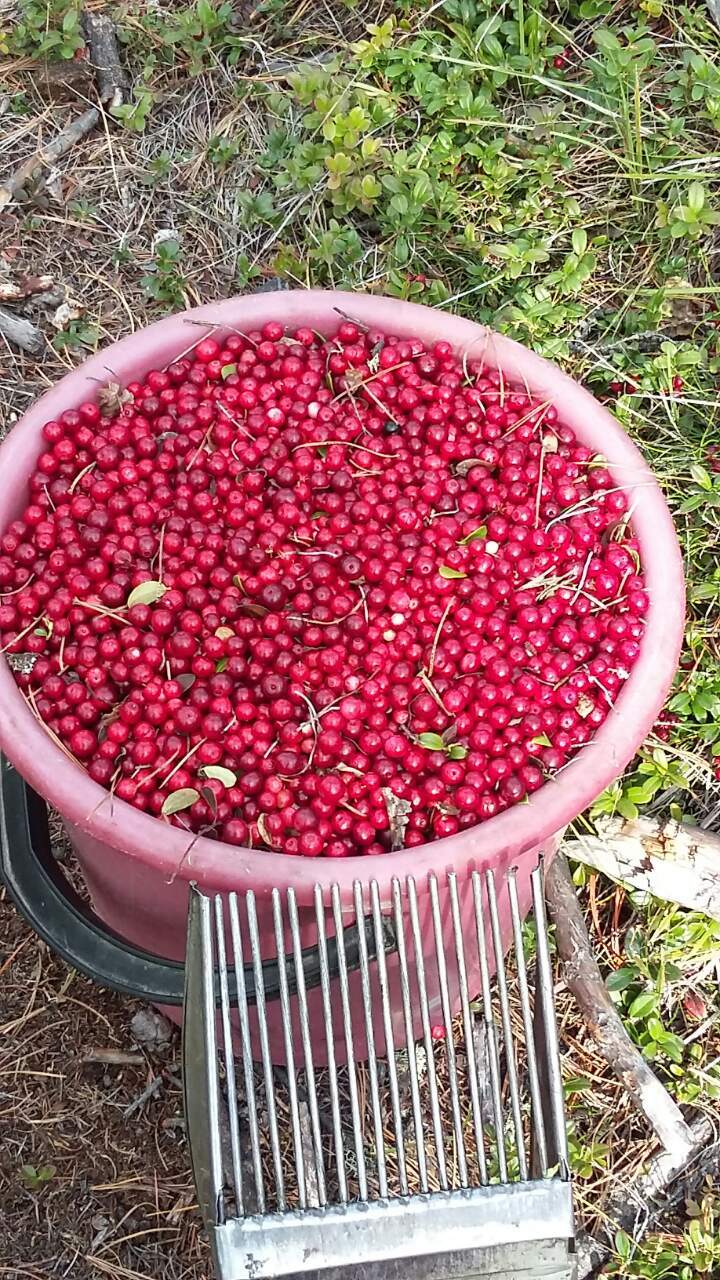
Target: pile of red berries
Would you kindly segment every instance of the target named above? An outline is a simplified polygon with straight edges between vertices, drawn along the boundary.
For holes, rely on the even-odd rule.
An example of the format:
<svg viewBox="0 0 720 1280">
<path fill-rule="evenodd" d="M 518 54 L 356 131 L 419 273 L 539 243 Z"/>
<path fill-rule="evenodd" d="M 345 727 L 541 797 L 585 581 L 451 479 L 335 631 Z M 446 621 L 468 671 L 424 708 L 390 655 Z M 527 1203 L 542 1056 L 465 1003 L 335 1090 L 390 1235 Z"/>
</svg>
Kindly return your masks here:
<svg viewBox="0 0 720 1280">
<path fill-rule="evenodd" d="M 564 765 L 601 725 L 639 654 L 648 602 L 625 502 L 604 461 L 578 442 L 551 405 L 456 355 L 448 344 L 400 339 L 345 320 L 331 338 L 270 322 L 259 332 L 204 339 L 166 368 L 47 421 L 26 511 L 0 538 L 0 643 L 34 714 L 95 781 L 140 809 L 212 838 L 309 856 L 378 853 L 455 834 L 519 802 Z"/>
</svg>

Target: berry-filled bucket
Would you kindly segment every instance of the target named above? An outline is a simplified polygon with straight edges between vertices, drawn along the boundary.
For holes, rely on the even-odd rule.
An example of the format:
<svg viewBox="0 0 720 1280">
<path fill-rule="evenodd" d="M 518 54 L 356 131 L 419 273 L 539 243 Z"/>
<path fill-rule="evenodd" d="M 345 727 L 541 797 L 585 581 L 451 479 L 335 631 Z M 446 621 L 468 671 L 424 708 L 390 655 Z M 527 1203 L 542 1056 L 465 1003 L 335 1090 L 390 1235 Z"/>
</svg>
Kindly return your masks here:
<svg viewBox="0 0 720 1280">
<path fill-rule="evenodd" d="M 86 920 L 78 903 L 69 923 L 60 892 L 50 886 L 51 868 L 38 862 L 33 812 L 22 813 L 23 793 L 3 766 L 4 876 L 17 902 L 40 930 L 80 967 L 122 990 L 137 990 L 161 1003 L 178 998 L 177 962 L 167 983 L 156 974 L 150 954 L 178 962 L 183 957 L 189 883 L 196 882 L 205 893 L 254 892 L 263 959 L 276 954 L 271 897 L 273 888 L 296 893 L 303 941 L 310 948 L 318 942 L 314 886 L 321 886 L 329 936 L 335 933 L 330 890 L 335 884 L 346 921 L 354 918 L 353 884 L 376 881 L 383 910 L 390 912 L 394 877 L 413 876 L 418 888 L 421 936 L 431 938 L 432 924 L 426 885 L 428 873 L 456 872 L 462 910 L 470 920 L 469 876 L 491 868 L 504 886 L 506 871 L 516 867 L 520 908 L 530 905 L 530 874 L 541 856 L 552 857 L 566 825 L 621 773 L 654 723 L 675 672 L 683 632 L 684 590 L 681 557 L 670 514 L 650 469 L 614 418 L 591 394 L 547 362 L 511 340 L 467 320 L 395 299 L 337 292 L 295 291 L 240 297 L 170 317 L 107 348 L 67 376 L 16 423 L 0 448 L 0 535 L 26 511 L 30 479 L 45 445 L 44 425 L 97 396 L 109 383 L 125 388 L 152 370 L 163 370 L 204 338 L 256 331 L 278 321 L 289 335 L 302 327 L 330 338 L 343 322 L 432 346 L 441 340 L 451 346 L 469 383 L 472 370 L 495 373 L 496 403 L 516 391 L 532 397 L 536 422 L 548 406 L 610 477 L 613 490 L 623 491 L 643 577 L 645 618 L 640 651 L 604 718 L 585 745 L 542 785 L 531 786 L 523 800 L 472 826 L 438 824 L 432 842 L 360 856 L 317 857 L 242 846 L 202 835 L 138 809 L 92 779 L 40 724 L 4 658 L 0 664 L 0 748 L 32 790 L 58 808 L 73 845 L 100 925 Z M 419 746 L 459 757 L 467 748 L 453 749 L 453 736 L 425 732 Z M 510 907 L 503 893 L 497 905 L 500 936 L 510 943 Z M 281 1061 L 284 1053 L 280 1019 L 270 1010 L 273 1056 Z M 320 991 L 308 991 L 311 1023 L 322 1036 Z M 442 1004 L 437 980 L 427 973 L 431 1009 L 442 1022 Z M 349 974 L 350 999 L 363 1001 L 359 974 Z M 396 1043 L 404 1043 L 401 1001 L 396 994 Z M 445 587 L 466 574 L 443 564 Z M 572 592 L 585 593 L 584 565 L 572 580 Z M 452 931 L 449 903 L 441 903 L 443 927 Z M 457 1003 L 457 975 L 448 974 L 451 1001 Z M 491 556 L 498 545 L 478 528 Z M 540 466 L 556 449 L 549 437 Z M 438 693 L 424 667 L 429 697 Z M 392 989 L 394 971 L 391 954 L 387 965 Z M 390 422 L 388 432 L 402 431 L 402 423 Z M 470 983 L 479 988 L 480 974 L 470 973 Z M 539 750 L 550 745 L 540 732 Z"/>
</svg>

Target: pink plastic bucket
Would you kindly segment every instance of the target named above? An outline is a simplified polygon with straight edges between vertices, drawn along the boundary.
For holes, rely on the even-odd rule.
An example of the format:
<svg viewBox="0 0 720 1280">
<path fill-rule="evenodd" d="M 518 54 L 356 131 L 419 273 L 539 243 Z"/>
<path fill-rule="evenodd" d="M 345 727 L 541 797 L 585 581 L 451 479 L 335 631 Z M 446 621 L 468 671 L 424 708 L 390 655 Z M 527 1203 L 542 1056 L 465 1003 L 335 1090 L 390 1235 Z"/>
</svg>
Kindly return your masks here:
<svg viewBox="0 0 720 1280">
<path fill-rule="evenodd" d="M 551 858 L 565 826 L 623 771 L 656 719 L 674 675 L 683 632 L 684 588 L 680 551 L 665 500 L 643 458 L 608 411 L 558 369 L 511 340 L 464 319 L 394 299 L 344 293 L 298 291 L 240 297 L 167 318 L 97 354 L 46 394 L 15 426 L 0 448 L 0 529 L 19 516 L 28 499 L 27 481 L 40 451 L 43 423 L 96 394 L 98 386 L 113 380 L 125 384 L 169 362 L 203 335 L 221 329 L 255 330 L 271 319 L 332 333 L 339 323 L 338 308 L 367 324 L 401 336 L 450 341 L 458 352 L 502 370 L 508 380 L 555 404 L 561 418 L 587 446 L 606 457 L 615 481 L 631 494 L 634 530 L 640 542 L 650 604 L 642 653 L 613 710 L 591 743 L 557 776 L 524 803 L 467 832 L 391 856 L 323 861 L 234 848 L 202 838 L 195 839 L 109 795 L 56 747 L 31 714 L 4 660 L 0 664 L 0 747 L 26 780 L 61 812 L 98 914 L 122 936 L 156 953 L 178 959 L 184 955 L 188 886 L 194 880 L 204 892 L 256 891 L 264 956 L 275 953 L 269 896 L 273 887 L 296 890 L 305 944 L 316 937 L 312 891 L 316 881 L 326 890 L 337 881 L 350 920 L 354 879 L 377 880 L 383 905 L 389 905 L 392 876 L 414 875 L 419 889 L 423 936 L 432 935 L 425 882 L 428 872 L 456 871 L 462 900 L 467 901 L 467 879 L 472 870 L 517 868 L 521 908 L 529 903 L 529 877 L 541 854 Z M 503 935 L 510 941 L 510 919 L 505 896 L 499 902 Z M 440 1016 L 439 993 L 429 974 L 432 1011 Z M 282 1060 L 282 1041 L 274 1023 L 273 1055 Z M 319 994 L 310 992 L 312 1020 L 319 1019 Z M 361 1000 L 359 980 L 352 975 L 352 999 Z M 405 1041 L 398 1007 L 397 1044 Z M 328 933 L 334 932 L 328 904 Z"/>
</svg>

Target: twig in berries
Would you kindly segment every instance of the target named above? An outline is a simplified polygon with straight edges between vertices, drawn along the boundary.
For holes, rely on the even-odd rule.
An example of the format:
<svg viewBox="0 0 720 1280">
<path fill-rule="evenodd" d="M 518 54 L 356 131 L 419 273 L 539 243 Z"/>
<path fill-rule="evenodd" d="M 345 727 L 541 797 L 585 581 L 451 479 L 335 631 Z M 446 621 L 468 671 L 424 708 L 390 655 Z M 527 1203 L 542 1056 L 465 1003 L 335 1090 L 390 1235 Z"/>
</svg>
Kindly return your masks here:
<svg viewBox="0 0 720 1280">
<path fill-rule="evenodd" d="M 82 607 L 120 622 L 124 625 L 127 625 L 127 618 L 125 615 L 94 602 L 86 601 L 75 596 L 73 603 L 78 607 Z"/>
<path fill-rule="evenodd" d="M 538 428 L 542 428 L 545 424 L 542 416 L 551 405 L 551 401 L 546 401 L 538 405 L 533 405 L 528 412 L 511 425 L 511 427 L 500 437 L 500 441 L 503 442 L 510 438 L 515 431 L 533 418 L 538 414 L 541 415 L 536 425 Z M 548 448 L 547 452 L 552 452 L 557 451 Z M 552 439 L 557 439 L 553 435 Z"/>
<path fill-rule="evenodd" d="M 360 592 L 360 598 L 356 604 L 346 613 L 340 617 L 326 620 L 317 619 L 300 615 L 290 615 L 298 620 L 314 626 L 334 626 L 339 624 L 360 610 L 365 603 L 366 597 L 363 593 L 362 588 L 359 588 Z M 313 554 L 306 552 L 299 552 L 296 554 Z M 321 550 L 314 554 L 323 554 Z"/>
<path fill-rule="evenodd" d="M 373 402 L 393 425 L 399 426 L 392 412 L 379 398 L 375 393 L 368 388 L 366 383 L 364 389 Z"/>
<path fill-rule="evenodd" d="M 411 364 L 410 360 L 401 360 L 397 364 L 378 370 L 373 370 L 369 377 L 364 378 L 351 368 L 345 376 L 348 385 L 334 397 L 336 401 L 346 395 L 350 396 L 366 387 L 375 380 L 386 375 L 394 372 Z"/>
<path fill-rule="evenodd" d="M 4 654 L 16 645 L 28 635 L 39 623 L 42 619 L 43 615 L 39 614 L 32 622 L 5 644 L 4 648 L 0 648 L 0 654 Z"/>
<path fill-rule="evenodd" d="M 343 800 L 339 806 L 359 818 L 363 819 L 367 816 L 363 812 L 348 802 Z"/>
<path fill-rule="evenodd" d="M 357 442 L 333 439 L 335 440 L 311 441 L 305 441 L 293 447 L 293 453 L 299 449 L 316 448 L 327 448 L 331 446 L 340 446 L 350 449 L 356 449 L 386 460 L 394 460 L 394 455 L 384 453 Z"/>
<path fill-rule="evenodd" d="M 217 408 L 236 428 L 244 434 L 254 443 L 255 439 L 244 424 L 239 421 L 227 408 L 221 401 L 217 401 Z"/>
<path fill-rule="evenodd" d="M 68 492 L 71 496 L 75 492 L 77 487 L 85 475 L 90 474 L 97 465 L 95 461 L 92 461 L 83 468 L 76 475 L 68 488 Z"/>
<path fill-rule="evenodd" d="M 29 687 L 25 695 L 35 717 L 38 722 L 54 743 L 62 751 L 64 755 L 74 763 L 81 767 L 80 762 L 50 726 L 44 721 L 39 712 L 36 704 L 34 691 Z"/>
<path fill-rule="evenodd" d="M 432 678 L 440 637 L 445 623 L 454 603 L 454 597 L 451 597 L 448 601 L 438 624 L 432 644 L 427 670 L 427 675 L 430 680 Z"/>
<path fill-rule="evenodd" d="M 346 321 L 357 326 L 357 328 L 364 332 L 368 332 L 369 328 L 365 323 L 348 314 L 338 307 L 333 307 L 333 311 Z"/>
<path fill-rule="evenodd" d="M 539 458 L 539 467 L 534 509 L 534 527 L 537 529 L 539 525 L 542 491 L 544 475 L 544 466 L 546 454 L 545 441 L 543 437 Z"/>
<path fill-rule="evenodd" d="M 427 691 L 439 707 L 448 717 L 450 714 L 445 705 L 440 694 L 432 682 L 426 671 L 423 669 L 418 673 L 418 677 Z"/>
<path fill-rule="evenodd" d="M 578 585 L 569 603 L 572 607 L 582 593 L 583 589 L 594 554 L 591 550 L 585 560 Z"/>
<path fill-rule="evenodd" d="M 207 740 L 204 736 L 191 748 L 188 751 L 174 767 L 170 773 L 165 777 L 159 785 L 159 789 L 165 788 L 172 778 L 184 765 L 200 748 Z"/>
<path fill-rule="evenodd" d="M 28 588 L 36 578 L 38 574 L 34 573 L 28 578 L 28 580 L 10 591 L 6 590 L 0 591 L 0 596 L 4 600 L 9 598 Z"/>
<path fill-rule="evenodd" d="M 206 445 L 209 443 L 215 423 L 211 422 L 206 431 L 202 439 L 198 445 L 195 453 L 188 464 L 188 469 L 194 467 L 201 453 L 206 451 Z"/>
</svg>

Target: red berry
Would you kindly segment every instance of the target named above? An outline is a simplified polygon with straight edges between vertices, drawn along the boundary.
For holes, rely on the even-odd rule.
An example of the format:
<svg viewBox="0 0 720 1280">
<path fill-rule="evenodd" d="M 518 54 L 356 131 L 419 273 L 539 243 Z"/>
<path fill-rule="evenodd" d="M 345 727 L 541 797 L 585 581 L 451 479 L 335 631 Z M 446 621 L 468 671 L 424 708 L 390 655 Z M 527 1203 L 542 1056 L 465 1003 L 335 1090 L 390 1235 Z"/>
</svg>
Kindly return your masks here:
<svg viewBox="0 0 720 1280">
<path fill-rule="evenodd" d="M 130 384 L 124 404 L 87 402 L 47 423 L 25 512 L 0 535 L 0 648 L 34 659 L 34 668 L 15 677 L 39 715 L 101 787 L 158 817 L 172 792 L 194 789 L 200 798 L 167 820 L 240 847 L 263 847 L 302 857 L 389 853 L 397 806 L 405 806 L 404 844 L 410 848 L 458 834 L 532 795 L 598 729 L 639 654 L 649 602 L 631 534 L 620 544 L 606 537 L 628 506 L 610 471 L 581 446 L 556 412 L 498 374 L 459 360 L 448 343 L 397 339 L 344 319 L 326 341 L 306 326 L 290 333 L 280 319 L 246 335 L 211 333 L 173 363 Z M 710 445 L 707 466 L 720 471 L 720 448 Z M 566 584 L 548 594 L 541 587 L 550 578 Z"/>
</svg>

